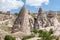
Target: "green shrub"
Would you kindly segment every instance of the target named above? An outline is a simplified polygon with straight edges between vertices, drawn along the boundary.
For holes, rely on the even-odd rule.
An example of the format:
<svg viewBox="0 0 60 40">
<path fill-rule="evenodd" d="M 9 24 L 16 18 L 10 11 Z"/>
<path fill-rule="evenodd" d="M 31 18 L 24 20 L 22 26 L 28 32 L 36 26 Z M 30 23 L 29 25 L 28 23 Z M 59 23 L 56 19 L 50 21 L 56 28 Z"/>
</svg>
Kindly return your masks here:
<svg viewBox="0 0 60 40">
<path fill-rule="evenodd" d="M 34 29 L 35 30 L 30 31 L 36 34 L 37 32 L 38 34 L 38 30 Z"/>
<path fill-rule="evenodd" d="M 50 29 L 49 33 L 52 34 L 53 34 L 53 29 Z"/>
<path fill-rule="evenodd" d="M 56 40 L 59 40 L 59 37 L 57 37 Z"/>
<path fill-rule="evenodd" d="M 38 37 L 41 37 L 41 40 L 52 40 L 52 36 L 50 36 L 54 33 L 53 32 L 51 29 L 49 32 L 41 30 L 39 30 L 38 33 L 39 33 Z"/>
<path fill-rule="evenodd" d="M 21 39 L 24 40 L 29 39 L 35 37 L 35 35 L 28 35 L 30 36 L 25 36 Z"/>
<path fill-rule="evenodd" d="M 6 35 L 4 39 L 5 40 L 16 40 L 15 37 L 9 36 L 11 35 Z"/>
<path fill-rule="evenodd" d="M 43 33 L 43 30 L 39 30 L 38 33 L 41 33 L 39 34 Z"/>
<path fill-rule="evenodd" d="M 53 30 L 51 28 L 50 31 L 46 31 L 40 30 L 32 30 L 31 32 L 35 33 L 33 34 L 32 35 L 23 37 L 22 40 L 30 39 L 31 38 L 35 37 L 36 34 L 37 35 L 38 33 L 38 37 L 42 38 L 41 39 L 42 40 L 53 40 L 54 39 L 52 35 L 53 34 Z M 58 40 L 58 39 L 59 38 L 55 39 Z M 39 40 L 41 40 L 39 39 L 37 39 Z M 34 35 L 34 34 L 35 34 L 35 35 Z"/>
</svg>

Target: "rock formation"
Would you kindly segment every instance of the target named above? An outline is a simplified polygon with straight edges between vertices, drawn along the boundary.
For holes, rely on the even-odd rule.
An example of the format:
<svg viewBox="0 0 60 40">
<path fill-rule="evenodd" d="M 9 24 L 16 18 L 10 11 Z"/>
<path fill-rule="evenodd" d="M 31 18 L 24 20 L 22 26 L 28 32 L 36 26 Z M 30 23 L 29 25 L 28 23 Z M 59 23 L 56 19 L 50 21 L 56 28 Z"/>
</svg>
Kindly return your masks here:
<svg viewBox="0 0 60 40">
<path fill-rule="evenodd" d="M 29 12 L 29 22 L 30 30 L 33 30 L 34 28 L 34 19 Z"/>
<path fill-rule="evenodd" d="M 16 20 L 13 26 L 12 31 L 13 33 L 16 32 L 20 31 L 27 34 L 30 34 L 30 30 L 33 26 L 33 21 L 32 17 L 29 13 L 25 8 L 24 6 L 23 6 L 17 18 L 16 19 Z"/>
<path fill-rule="evenodd" d="M 35 29 L 39 29 L 40 30 L 42 28 L 51 27 L 49 26 L 57 27 L 57 26 L 59 23 L 56 17 L 55 18 L 55 13 L 53 11 L 49 11 L 48 14 L 43 14 L 45 13 L 41 7 L 38 12 L 37 18 L 33 18 L 36 20 L 33 21 L 35 21 L 34 25 Z M 56 25 L 56 23 L 57 23 L 57 24 Z"/>
<path fill-rule="evenodd" d="M 44 13 L 44 12 L 42 8 L 39 8 L 38 14 L 36 20 L 35 27 L 39 29 L 43 27 L 44 27 L 44 22 L 45 24 L 44 18 L 45 20 Z"/>
<path fill-rule="evenodd" d="M 37 19 L 35 19 L 36 22 L 35 24 L 37 29 L 38 28 L 39 29 L 40 27 L 42 27 L 43 18 L 42 17 L 44 16 L 42 15 L 43 14 L 43 11 L 41 7 L 38 12 Z M 38 23 L 36 24 L 36 23 Z"/>
<path fill-rule="evenodd" d="M 48 14 L 44 14 L 45 13 L 44 10 L 42 8 L 39 8 L 38 14 L 37 17 L 34 18 L 31 15 L 29 11 L 27 11 L 24 6 L 22 7 L 21 11 L 19 13 L 18 17 L 16 19 L 12 28 L 12 33 L 15 33 L 15 32 L 21 31 L 22 32 L 28 34 L 32 33 L 30 31 L 34 29 L 38 29 L 39 31 L 40 29 L 45 28 L 45 29 L 49 30 L 50 28 L 53 28 L 56 33 L 58 30 L 57 30 L 58 27 L 60 27 L 59 23 L 56 17 L 55 17 L 55 13 L 53 11 L 49 11 Z M 47 29 L 48 27 L 49 29 Z M 56 24 L 56 23 L 58 23 Z M 50 27 L 50 28 L 49 27 Z"/>
</svg>

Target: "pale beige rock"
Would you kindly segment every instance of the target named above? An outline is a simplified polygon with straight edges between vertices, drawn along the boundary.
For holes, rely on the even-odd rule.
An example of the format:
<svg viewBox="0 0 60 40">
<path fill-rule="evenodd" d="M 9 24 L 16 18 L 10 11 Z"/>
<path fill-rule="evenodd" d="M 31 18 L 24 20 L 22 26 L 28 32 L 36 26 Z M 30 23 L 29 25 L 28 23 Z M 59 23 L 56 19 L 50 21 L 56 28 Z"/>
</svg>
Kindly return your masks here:
<svg viewBox="0 0 60 40">
<path fill-rule="evenodd" d="M 16 40 L 22 40 L 20 38 L 16 38 Z"/>
<path fill-rule="evenodd" d="M 26 7 L 23 6 L 17 18 L 16 19 L 16 20 L 13 26 L 12 31 L 14 33 L 20 31 L 28 35 L 28 34 L 32 33 L 30 32 L 32 27 L 33 27 L 33 22 L 34 24 L 33 20 L 34 20 L 32 16 L 28 14 L 30 13 L 24 8 Z M 32 24 L 31 22 L 32 20 Z M 31 20 L 30 21 L 30 19 L 31 19 Z"/>
</svg>

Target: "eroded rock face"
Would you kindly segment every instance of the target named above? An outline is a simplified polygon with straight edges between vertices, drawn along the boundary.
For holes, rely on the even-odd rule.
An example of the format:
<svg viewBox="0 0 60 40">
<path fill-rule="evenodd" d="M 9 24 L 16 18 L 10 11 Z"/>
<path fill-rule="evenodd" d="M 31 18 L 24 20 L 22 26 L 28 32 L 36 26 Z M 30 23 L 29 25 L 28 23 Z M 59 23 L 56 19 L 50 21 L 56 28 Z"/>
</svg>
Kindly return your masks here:
<svg viewBox="0 0 60 40">
<path fill-rule="evenodd" d="M 55 15 L 55 13 L 50 11 L 47 15 L 46 13 L 46 16 L 43 17 L 43 21 L 44 23 L 42 27 L 45 29 L 48 30 L 53 29 L 54 33 L 54 35 L 60 36 L 58 35 L 60 35 L 60 24 L 57 19 Z M 44 27 L 45 27 L 46 28 L 44 28 Z M 52 27 L 53 28 L 51 28 L 51 27 Z M 41 29 L 42 29 L 42 28 L 41 27 Z M 50 29 L 49 29 L 49 28 L 50 28 Z"/>
<path fill-rule="evenodd" d="M 42 8 L 40 8 L 38 12 L 38 14 L 35 24 L 35 28 L 37 29 L 38 27 L 38 29 L 42 28 L 46 26 L 47 20 L 46 15 L 45 17 L 44 12 Z"/>
<path fill-rule="evenodd" d="M 24 33 L 28 34 L 32 33 L 30 31 L 34 29 L 39 29 L 40 31 L 41 28 L 45 28 L 46 30 L 47 27 L 51 27 L 51 25 L 54 29 L 55 31 L 58 27 L 59 26 L 60 26 L 58 21 L 56 17 L 55 16 L 54 12 L 50 12 L 52 11 L 48 12 L 48 14 L 44 14 L 44 12 L 42 8 L 39 9 L 38 13 L 37 18 L 33 18 L 30 13 L 30 12 L 27 11 L 24 6 L 23 6 L 19 14 L 14 23 L 12 30 L 13 33 L 20 31 Z M 56 23 L 57 23 L 57 24 L 56 25 Z M 58 30 L 57 29 L 57 31 L 58 31 Z"/>
<path fill-rule="evenodd" d="M 54 26 L 55 14 L 54 12 L 50 11 L 49 12 L 46 16 L 47 16 L 48 27 L 49 26 Z"/>
<path fill-rule="evenodd" d="M 23 22 L 24 16 L 25 8 L 23 6 L 21 10 L 19 13 L 19 14 L 14 23 L 12 30 L 13 33 L 19 31 L 20 29 L 21 24 L 22 26 L 22 20 Z"/>
<path fill-rule="evenodd" d="M 40 8 L 38 12 L 37 21 L 39 25 L 39 30 L 42 26 L 43 28 L 43 13 L 44 13 L 42 8 Z"/>
<path fill-rule="evenodd" d="M 40 8 L 38 12 L 38 15 L 36 19 L 35 17 L 35 21 L 34 25 L 35 29 L 39 29 L 52 26 L 56 27 L 59 23 L 56 17 L 55 18 L 55 13 L 51 11 L 48 12 L 48 14 L 44 14 L 44 12 L 42 8 Z M 56 25 L 56 23 L 57 23 L 57 24 Z"/>
<path fill-rule="evenodd" d="M 56 18 L 54 20 L 54 35 L 59 36 L 60 36 L 60 24 Z"/>
<path fill-rule="evenodd" d="M 30 30 L 33 30 L 34 28 L 34 19 L 30 14 L 29 17 L 29 22 Z"/>
<path fill-rule="evenodd" d="M 24 5 L 21 10 L 21 11 L 16 19 L 16 20 L 13 26 L 12 30 L 13 34 L 15 32 L 21 31 L 26 34 L 30 34 L 30 30 L 32 29 L 34 21 L 33 22 L 34 19 L 33 18 L 25 8 Z"/>
</svg>

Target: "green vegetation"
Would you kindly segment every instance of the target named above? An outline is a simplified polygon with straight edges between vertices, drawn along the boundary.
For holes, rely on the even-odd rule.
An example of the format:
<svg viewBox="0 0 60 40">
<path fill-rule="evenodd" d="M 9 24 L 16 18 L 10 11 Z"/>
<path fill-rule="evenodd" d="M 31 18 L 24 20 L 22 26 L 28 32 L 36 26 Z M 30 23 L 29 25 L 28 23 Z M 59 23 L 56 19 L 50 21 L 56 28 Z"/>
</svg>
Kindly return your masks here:
<svg viewBox="0 0 60 40">
<path fill-rule="evenodd" d="M 34 37 L 36 36 L 32 34 L 28 36 L 25 36 L 21 39 L 24 40 L 29 39 Z"/>
<path fill-rule="evenodd" d="M 49 32 L 40 30 L 39 30 L 38 34 L 39 33 L 38 37 L 41 37 L 41 40 L 52 40 L 52 36 L 53 32 L 51 29 Z"/>
<path fill-rule="evenodd" d="M 5 40 L 16 40 L 15 37 L 9 36 L 11 35 L 6 35 L 4 39 Z"/>
<path fill-rule="evenodd" d="M 31 30 L 31 33 L 37 34 L 38 32 L 38 30 L 34 29 L 35 30 Z"/>
<path fill-rule="evenodd" d="M 34 33 L 33 34 L 28 36 L 23 37 L 22 40 L 26 40 L 34 37 L 37 35 L 39 36 L 36 37 L 42 38 L 37 40 L 54 40 L 52 39 L 57 40 L 59 40 L 59 38 L 52 35 L 53 34 L 53 30 L 51 28 L 50 31 L 48 31 L 38 30 L 40 31 L 36 30 L 30 31 Z"/>
</svg>

